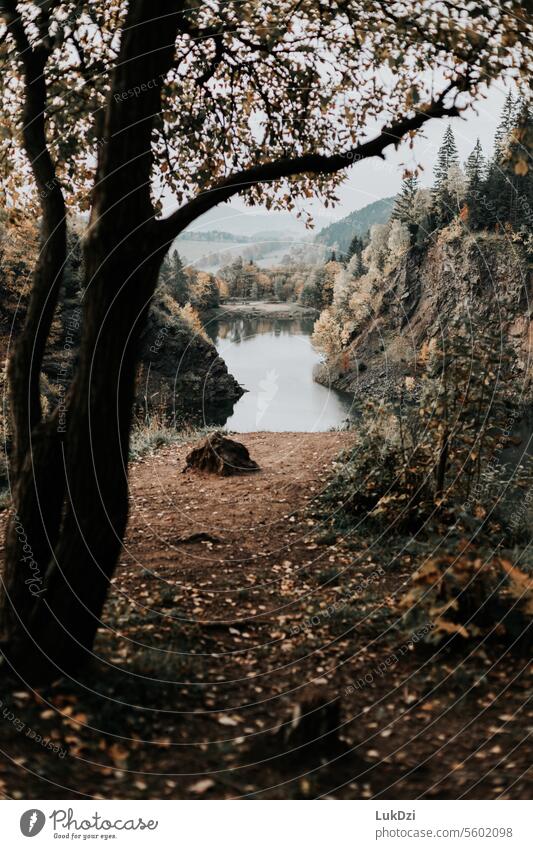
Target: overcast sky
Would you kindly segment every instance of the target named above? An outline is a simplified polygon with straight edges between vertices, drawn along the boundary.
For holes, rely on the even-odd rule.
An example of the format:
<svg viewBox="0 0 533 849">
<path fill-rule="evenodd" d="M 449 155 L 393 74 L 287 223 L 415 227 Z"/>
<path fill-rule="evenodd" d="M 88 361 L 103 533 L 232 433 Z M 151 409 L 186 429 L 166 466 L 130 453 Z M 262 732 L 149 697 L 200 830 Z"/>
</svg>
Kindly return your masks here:
<svg viewBox="0 0 533 849">
<path fill-rule="evenodd" d="M 422 185 L 430 185 L 432 181 L 432 171 L 445 128 L 448 121 L 434 120 L 425 125 L 423 135 L 419 135 L 411 151 L 406 143 L 397 150 L 389 149 L 385 161 L 376 158 L 359 163 L 350 169 L 346 180 L 338 192 L 340 203 L 333 209 L 327 209 L 318 203 L 300 202 L 299 208 L 313 211 L 317 227 L 341 219 L 350 212 L 378 199 L 396 194 L 400 188 L 404 168 L 413 169 L 416 164 L 424 167 L 420 177 Z M 450 119 L 462 162 L 467 158 L 479 136 L 485 154 L 491 154 L 494 134 L 507 92 L 501 84 L 493 83 L 486 100 L 478 100 L 475 109 L 469 109 L 462 118 Z M 206 221 L 197 223 L 193 229 L 216 229 L 234 232 L 239 231 L 239 223 L 246 230 L 250 229 L 253 217 L 260 219 L 263 228 L 266 211 L 262 207 L 247 208 L 238 197 L 229 206 L 225 205 L 213 210 Z M 289 213 L 268 213 L 272 228 L 277 229 L 291 223 Z"/>
<path fill-rule="evenodd" d="M 412 169 L 418 164 L 424 169 L 420 176 L 420 180 L 423 185 L 431 185 L 433 178 L 433 168 L 447 123 L 451 124 L 461 159 L 463 163 L 472 150 L 479 136 L 485 155 L 492 153 L 494 135 L 507 92 L 501 87 L 492 87 L 488 99 L 479 101 L 475 111 L 471 108 L 464 117 L 447 120 L 434 120 L 425 125 L 423 136 L 418 136 L 412 151 L 405 143 L 396 151 L 390 148 L 386 155 L 386 160 L 373 159 L 356 165 L 351 171 L 339 194 L 342 209 L 349 211 L 359 208 L 377 199 L 396 194 L 400 188 L 402 179 L 402 172 L 405 168 Z M 331 216 L 332 221 L 340 217 L 336 210 Z"/>
</svg>

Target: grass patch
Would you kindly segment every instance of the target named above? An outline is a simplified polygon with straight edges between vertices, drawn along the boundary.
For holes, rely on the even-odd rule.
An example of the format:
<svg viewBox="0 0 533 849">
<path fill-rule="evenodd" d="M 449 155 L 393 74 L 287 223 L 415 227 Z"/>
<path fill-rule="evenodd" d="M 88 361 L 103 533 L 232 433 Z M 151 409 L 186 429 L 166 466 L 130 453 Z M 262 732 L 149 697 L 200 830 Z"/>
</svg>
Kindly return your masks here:
<svg viewBox="0 0 533 849">
<path fill-rule="evenodd" d="M 129 455 L 130 461 L 136 461 L 142 458 L 153 454 L 162 447 L 173 445 L 181 445 L 191 441 L 198 440 L 217 430 L 225 432 L 223 428 L 212 426 L 199 427 L 187 426 L 177 426 L 168 421 L 168 417 L 158 413 L 134 423 L 130 440 L 130 450 Z"/>
</svg>

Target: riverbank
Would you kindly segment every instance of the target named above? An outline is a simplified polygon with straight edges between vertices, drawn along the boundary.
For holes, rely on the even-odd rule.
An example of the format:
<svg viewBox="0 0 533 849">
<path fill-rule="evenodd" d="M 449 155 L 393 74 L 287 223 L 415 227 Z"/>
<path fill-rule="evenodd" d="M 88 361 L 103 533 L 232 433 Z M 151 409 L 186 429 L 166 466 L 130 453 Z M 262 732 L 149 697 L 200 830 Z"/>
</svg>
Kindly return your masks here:
<svg viewBox="0 0 533 849">
<path fill-rule="evenodd" d="M 217 319 L 225 319 L 236 317 L 257 318 L 263 316 L 282 319 L 309 318 L 314 318 L 318 317 L 318 311 L 312 308 L 304 307 L 300 304 L 296 302 L 243 301 L 223 303 L 219 308 L 210 314 L 210 318 Z"/>
</svg>

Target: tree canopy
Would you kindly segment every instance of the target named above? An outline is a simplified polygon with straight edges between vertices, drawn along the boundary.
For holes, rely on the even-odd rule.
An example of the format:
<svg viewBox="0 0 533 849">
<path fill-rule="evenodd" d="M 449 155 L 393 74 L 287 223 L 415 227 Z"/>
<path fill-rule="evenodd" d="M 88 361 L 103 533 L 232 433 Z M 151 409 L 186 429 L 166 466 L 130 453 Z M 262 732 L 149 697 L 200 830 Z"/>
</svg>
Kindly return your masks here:
<svg viewBox="0 0 533 849">
<path fill-rule="evenodd" d="M 161 214 L 164 200 L 177 206 L 195 197 L 200 210 L 241 191 L 250 199 L 287 206 L 297 195 L 333 197 L 338 170 L 370 153 L 381 154 L 387 145 L 421 126 L 428 117 L 453 114 L 497 75 L 528 67 L 530 27 L 519 2 L 479 2 L 467 11 L 462 3 L 392 3 L 363 0 L 282 0 L 278 2 L 213 2 L 200 7 L 186 2 L 159 4 L 157 19 L 139 2 L 129 12 L 126 2 L 0 2 L 0 10 L 8 26 L 2 35 L 3 72 L 0 93 L 6 123 L 1 146 L 2 182 L 7 199 L 14 200 L 32 184 L 28 164 L 21 155 L 21 131 L 36 103 L 27 100 L 23 81 L 39 77 L 47 141 L 52 162 L 36 187 L 40 201 L 58 182 L 71 206 L 89 208 L 97 161 L 120 134 L 146 123 L 150 124 L 151 200 L 155 214 Z M 123 39 L 139 27 L 147 47 L 135 73 L 116 64 L 125 61 Z M 173 235 L 190 216 L 176 214 L 167 218 L 169 235 Z M 373 143 L 372 126 L 389 127 Z M 106 110 L 117 114 L 117 122 L 106 121 Z"/>
</svg>

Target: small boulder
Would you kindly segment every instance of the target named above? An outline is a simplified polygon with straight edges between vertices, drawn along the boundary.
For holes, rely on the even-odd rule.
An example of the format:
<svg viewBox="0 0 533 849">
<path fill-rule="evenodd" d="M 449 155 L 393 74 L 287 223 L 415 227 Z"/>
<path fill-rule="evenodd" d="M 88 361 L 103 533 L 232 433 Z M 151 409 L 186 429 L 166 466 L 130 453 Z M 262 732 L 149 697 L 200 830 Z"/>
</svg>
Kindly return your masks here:
<svg viewBox="0 0 533 849">
<path fill-rule="evenodd" d="M 228 476 L 258 471 L 261 469 L 256 462 L 250 458 L 249 452 L 245 445 L 229 438 L 218 430 L 208 436 L 200 443 L 190 451 L 186 458 L 186 465 L 183 471 L 194 468 L 222 476 Z"/>
</svg>

